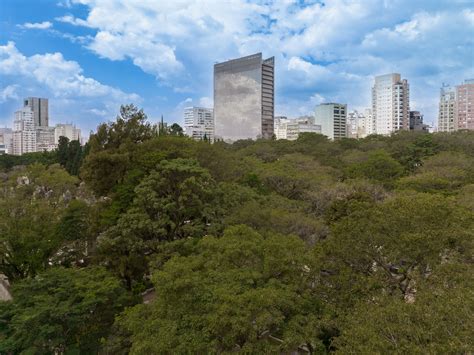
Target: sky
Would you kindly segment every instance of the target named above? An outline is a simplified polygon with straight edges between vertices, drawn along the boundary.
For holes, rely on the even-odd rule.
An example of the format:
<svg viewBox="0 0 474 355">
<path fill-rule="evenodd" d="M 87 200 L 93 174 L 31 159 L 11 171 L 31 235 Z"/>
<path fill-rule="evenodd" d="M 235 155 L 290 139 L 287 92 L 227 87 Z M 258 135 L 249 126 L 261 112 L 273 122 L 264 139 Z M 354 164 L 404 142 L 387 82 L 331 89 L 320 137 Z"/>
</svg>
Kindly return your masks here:
<svg viewBox="0 0 474 355">
<path fill-rule="evenodd" d="M 183 108 L 191 105 L 213 107 L 213 63 L 261 52 L 265 58 L 274 56 L 276 61 L 275 115 L 294 117 L 311 113 L 317 104 L 325 102 L 348 103 L 348 110 L 369 108 L 373 76 L 394 72 L 399 73 L 410 82 L 410 109 L 422 111 L 428 124 L 436 123 L 440 86 L 444 83 L 455 85 L 474 76 L 474 0 L 356 0 L 300 1 L 200 0 L 0 0 L 0 127 L 12 126 L 14 110 L 20 109 L 24 96 L 49 97 L 50 123 L 74 123 L 82 129 L 85 136 L 101 122 L 114 120 L 121 104 L 132 103 L 144 109 L 152 122 L 157 122 L 162 114 L 167 122 L 183 123 Z"/>
</svg>

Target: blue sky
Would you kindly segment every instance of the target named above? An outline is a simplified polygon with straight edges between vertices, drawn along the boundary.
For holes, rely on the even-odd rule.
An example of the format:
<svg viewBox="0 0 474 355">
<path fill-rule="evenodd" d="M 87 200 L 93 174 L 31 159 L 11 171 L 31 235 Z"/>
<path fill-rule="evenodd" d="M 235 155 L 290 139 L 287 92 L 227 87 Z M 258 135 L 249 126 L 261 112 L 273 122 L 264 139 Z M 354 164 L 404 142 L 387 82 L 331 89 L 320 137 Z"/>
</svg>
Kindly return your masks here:
<svg viewBox="0 0 474 355">
<path fill-rule="evenodd" d="M 311 112 L 319 102 L 346 102 L 350 109 L 363 109 L 370 106 L 370 89 L 375 75 L 397 72 L 409 80 L 411 93 L 411 110 L 421 110 L 429 124 L 436 121 L 439 90 L 442 83 L 458 84 L 465 79 L 474 77 L 474 0 L 367 0 L 289 1 L 205 0 L 199 1 L 177 0 L 0 0 L 0 126 L 11 126 L 14 111 L 19 108 L 23 97 L 37 96 L 50 98 L 51 123 L 73 122 L 82 128 L 85 135 L 100 122 L 114 119 L 120 104 L 132 102 L 143 108 L 153 122 L 163 114 L 166 121 L 182 123 L 182 109 L 190 105 L 212 106 L 213 63 L 262 51 L 265 57 L 276 56 L 276 113 L 293 117 Z"/>
</svg>

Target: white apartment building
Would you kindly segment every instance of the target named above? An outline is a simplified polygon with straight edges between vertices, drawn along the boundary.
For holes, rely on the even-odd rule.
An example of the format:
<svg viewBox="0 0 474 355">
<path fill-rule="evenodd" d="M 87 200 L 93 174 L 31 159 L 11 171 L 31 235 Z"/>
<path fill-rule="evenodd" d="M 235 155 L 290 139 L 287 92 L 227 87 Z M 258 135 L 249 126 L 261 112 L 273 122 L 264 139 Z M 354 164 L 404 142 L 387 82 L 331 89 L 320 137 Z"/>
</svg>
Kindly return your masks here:
<svg viewBox="0 0 474 355">
<path fill-rule="evenodd" d="M 56 145 L 59 143 L 59 139 L 62 135 L 63 136 L 69 139 L 69 141 L 77 140 L 82 143 L 81 140 L 81 130 L 77 128 L 76 127 L 75 125 L 71 124 L 57 124 L 54 128 L 54 142 Z"/>
<path fill-rule="evenodd" d="M 361 126 L 365 128 L 365 118 L 363 114 L 358 112 L 359 111 L 355 110 L 347 113 L 346 126 L 346 136 L 349 138 L 356 138 L 354 139 L 361 138 L 362 132 Z"/>
<path fill-rule="evenodd" d="M 274 131 L 275 139 L 287 139 L 287 125 L 290 120 L 285 116 L 275 116 L 274 123 Z"/>
<path fill-rule="evenodd" d="M 347 136 L 346 128 L 347 108 L 347 104 L 331 103 L 325 103 L 317 106 L 316 105 L 314 119 L 315 117 L 315 124 L 320 125 L 321 127 L 321 133 L 331 139 L 338 139 L 343 138 Z"/>
<path fill-rule="evenodd" d="M 188 107 L 184 109 L 184 131 L 187 136 L 191 137 L 196 140 L 202 140 L 206 139 L 212 142 L 214 141 L 215 131 L 214 118 L 214 114 L 213 109 L 209 108 L 197 107 Z"/>
<path fill-rule="evenodd" d="M 57 144 L 55 142 L 55 131 L 54 127 L 42 126 L 36 126 L 36 151 L 40 152 L 47 151 L 51 151 L 57 148 Z"/>
<path fill-rule="evenodd" d="M 409 130 L 409 87 L 407 79 L 402 80 L 400 74 L 396 73 L 392 73 L 375 77 L 375 82 L 372 91 L 372 111 L 375 123 L 375 133 L 384 135 L 388 135 L 397 130 Z"/>
<path fill-rule="evenodd" d="M 295 119 L 289 119 L 284 116 L 275 116 L 274 130 L 275 138 L 278 139 L 296 140 L 301 133 L 321 133 L 321 126 L 314 124 L 314 117 L 310 116 L 302 116 Z"/>
<path fill-rule="evenodd" d="M 9 128 L 0 128 L 0 154 L 11 154 L 12 150 L 13 131 Z"/>
<path fill-rule="evenodd" d="M 36 152 L 36 135 L 34 117 L 33 113 L 30 107 L 25 106 L 20 110 L 15 112 L 15 117 L 13 125 L 13 132 L 12 155 L 21 155 L 27 153 Z"/>
</svg>

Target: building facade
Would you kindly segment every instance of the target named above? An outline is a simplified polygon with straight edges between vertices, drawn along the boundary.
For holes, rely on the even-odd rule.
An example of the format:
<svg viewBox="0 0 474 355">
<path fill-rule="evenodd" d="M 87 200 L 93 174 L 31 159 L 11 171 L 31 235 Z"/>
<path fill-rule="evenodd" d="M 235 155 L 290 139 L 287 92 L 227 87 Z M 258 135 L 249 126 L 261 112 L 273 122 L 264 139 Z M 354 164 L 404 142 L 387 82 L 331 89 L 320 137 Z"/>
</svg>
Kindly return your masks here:
<svg viewBox="0 0 474 355">
<path fill-rule="evenodd" d="M 214 65 L 214 105 L 215 137 L 227 141 L 235 141 L 241 139 L 272 138 L 274 133 L 274 57 L 263 60 L 261 52 L 253 55 L 220 63 Z"/>
<path fill-rule="evenodd" d="M 36 151 L 41 152 L 54 150 L 57 146 L 55 139 L 55 128 L 46 126 L 47 127 L 39 126 L 35 126 L 36 136 Z"/>
<path fill-rule="evenodd" d="M 347 104 L 331 103 L 324 103 L 317 106 L 316 105 L 314 119 L 315 117 L 315 124 L 321 126 L 321 133 L 331 139 L 338 139 L 346 137 L 347 133 L 346 129 L 347 109 Z"/>
<path fill-rule="evenodd" d="M 396 73 L 392 73 L 375 77 L 375 81 L 372 90 L 372 112 L 375 123 L 375 134 L 388 135 L 399 130 L 409 130 L 409 85 L 406 79 L 402 80 L 400 74 Z"/>
<path fill-rule="evenodd" d="M 214 133 L 215 129 L 214 124 L 214 114 L 213 109 L 209 108 L 197 107 L 189 107 L 184 109 L 184 131 L 187 136 L 191 137 L 196 140 L 207 140 L 210 142 L 214 142 Z"/>
<path fill-rule="evenodd" d="M 34 120 L 34 116 L 32 111 L 30 107 L 26 106 L 20 110 L 15 112 L 15 117 L 13 125 L 13 133 L 12 154 L 15 155 L 23 155 L 21 154 L 36 152 L 36 134 Z"/>
<path fill-rule="evenodd" d="M 289 121 L 286 126 L 287 130 L 286 135 L 286 139 L 290 140 L 294 140 L 298 139 L 299 135 L 302 133 L 316 133 L 321 134 L 321 126 L 316 124 L 315 123 L 314 117 L 310 116 L 303 116 Z"/>
<path fill-rule="evenodd" d="M 49 110 L 48 99 L 44 98 L 33 97 L 29 97 L 24 99 L 24 107 L 29 107 L 33 114 L 34 119 L 34 123 L 36 127 L 45 127 L 49 126 Z"/>
<path fill-rule="evenodd" d="M 12 150 L 13 131 L 9 128 L 0 128 L 0 154 L 11 154 Z"/>
<path fill-rule="evenodd" d="M 418 111 L 410 111 L 410 130 L 413 131 L 419 131 L 429 133 L 429 126 L 423 123 L 423 115 Z"/>
<path fill-rule="evenodd" d="M 287 139 L 287 125 L 289 121 L 289 119 L 285 116 L 275 116 L 274 121 L 274 131 L 275 139 Z"/>
<path fill-rule="evenodd" d="M 455 89 L 447 85 L 443 84 L 442 88 L 440 90 L 440 95 L 438 117 L 438 131 L 443 132 L 451 132 L 457 130 L 456 113 L 456 93 Z"/>
<path fill-rule="evenodd" d="M 463 84 L 456 86 L 456 119 L 457 129 L 463 129 L 474 130 L 474 78 L 469 80 L 465 80 Z"/>
<path fill-rule="evenodd" d="M 62 135 L 63 136 L 69 139 L 69 141 L 78 140 L 81 144 L 81 130 L 77 128 L 76 127 L 75 125 L 71 124 L 57 124 L 54 128 L 54 142 L 56 145 L 59 143 L 59 139 Z"/>
</svg>

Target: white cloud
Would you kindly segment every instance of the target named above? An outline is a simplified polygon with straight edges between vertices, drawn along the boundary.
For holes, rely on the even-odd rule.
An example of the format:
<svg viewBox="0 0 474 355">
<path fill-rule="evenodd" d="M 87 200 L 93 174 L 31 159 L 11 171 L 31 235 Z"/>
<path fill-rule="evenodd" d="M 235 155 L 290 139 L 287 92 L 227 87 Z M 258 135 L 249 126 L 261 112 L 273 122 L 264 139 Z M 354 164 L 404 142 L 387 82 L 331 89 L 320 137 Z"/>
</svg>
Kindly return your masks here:
<svg viewBox="0 0 474 355">
<path fill-rule="evenodd" d="M 48 21 L 43 21 L 45 22 L 37 23 L 29 23 L 29 22 L 22 24 L 24 25 L 19 25 L 19 27 L 27 29 L 40 29 L 42 30 L 51 28 L 53 25 L 52 23 Z"/>
<path fill-rule="evenodd" d="M 73 13 L 74 4 L 79 4 L 88 11 L 84 17 L 66 13 L 55 21 L 83 27 L 88 36 L 78 37 L 70 36 L 72 40 L 83 45 L 100 57 L 115 61 L 129 60 L 143 71 L 154 76 L 162 88 L 170 88 L 175 103 L 186 95 L 195 98 L 212 95 L 212 63 L 261 51 L 265 56 L 276 56 L 277 106 L 283 111 L 294 110 L 295 114 L 307 110 L 320 99 L 344 102 L 353 107 L 370 106 L 370 88 L 374 75 L 397 71 L 410 81 L 412 102 L 427 112 L 426 116 L 430 121 L 434 118 L 439 87 L 443 81 L 453 83 L 474 75 L 472 64 L 472 33 L 474 29 L 474 11 L 466 1 L 433 0 L 335 0 L 299 2 L 283 0 L 268 1 L 226 0 L 133 1 L 127 0 L 62 0 L 60 4 Z M 100 84 L 84 80 L 60 81 L 66 92 L 92 87 L 96 91 L 102 91 Z M 65 58 L 43 57 L 44 60 L 55 62 Z M 46 73 L 41 80 L 51 82 Z"/>
<path fill-rule="evenodd" d="M 65 60 L 61 53 L 54 53 L 38 54 L 28 57 L 19 52 L 14 43 L 10 41 L 5 45 L 0 47 L 0 74 L 14 76 L 19 75 L 34 79 L 39 83 L 46 86 L 58 95 L 66 97 L 73 96 L 87 97 L 110 96 L 118 99 L 135 100 L 140 100 L 137 94 L 127 94 L 118 89 L 102 84 L 93 78 L 85 77 L 82 73 L 82 69 L 77 62 Z"/>
<path fill-rule="evenodd" d="M 87 120 L 84 115 L 88 113 L 102 118 L 107 111 L 111 120 L 121 104 L 133 102 L 140 103 L 142 99 L 136 94 L 126 93 L 119 89 L 103 84 L 92 78 L 85 76 L 78 62 L 66 60 L 61 53 L 49 53 L 26 56 L 17 49 L 14 42 L 9 42 L 5 45 L 0 45 L 0 74 L 5 81 L 14 80 L 15 84 L 7 86 L 0 95 L 1 98 L 25 96 L 44 96 L 54 99 L 49 102 L 54 109 L 61 108 L 62 116 L 68 120 L 74 116 Z M 82 128 L 91 129 L 95 128 L 96 123 L 102 120 L 97 117 L 91 117 Z"/>
<path fill-rule="evenodd" d="M 10 99 L 14 100 L 18 100 L 19 98 L 17 93 L 18 85 L 9 85 L 2 89 L 0 89 L 0 103 L 3 103 Z"/>
</svg>

